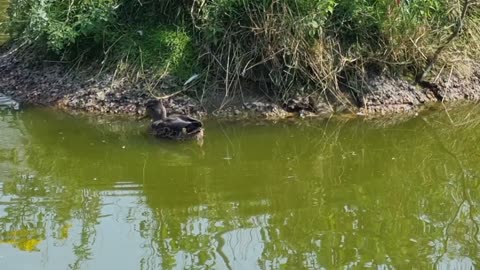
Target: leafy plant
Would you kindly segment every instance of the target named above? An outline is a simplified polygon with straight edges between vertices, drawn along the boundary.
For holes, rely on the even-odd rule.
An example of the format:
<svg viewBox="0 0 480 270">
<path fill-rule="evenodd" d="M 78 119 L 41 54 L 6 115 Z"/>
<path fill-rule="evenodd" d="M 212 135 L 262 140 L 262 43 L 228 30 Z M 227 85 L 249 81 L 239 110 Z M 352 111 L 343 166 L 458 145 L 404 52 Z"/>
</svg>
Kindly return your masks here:
<svg viewBox="0 0 480 270">
<path fill-rule="evenodd" d="M 450 34 L 455 27 L 460 11 L 460 1 L 448 0 L 282 0 L 162 0 L 140 1 L 116 0 L 10 0 L 8 31 L 15 39 L 29 42 L 36 47 L 45 48 L 62 57 L 90 56 L 96 59 L 109 59 L 108 63 L 113 66 L 127 59 L 135 66 L 165 69 L 168 64 L 171 72 L 181 77 L 195 69 L 199 68 L 209 72 L 215 83 L 222 82 L 227 90 L 241 87 L 241 82 L 247 80 L 281 98 L 289 96 L 300 90 L 323 91 L 339 94 L 343 84 L 353 77 L 360 82 L 372 68 L 401 75 L 415 74 L 427 65 L 428 59 Z M 467 56 L 478 59 L 480 50 L 479 44 L 480 9 L 477 1 L 469 0 L 469 10 L 465 18 L 465 29 L 473 29 L 455 40 L 455 45 L 446 49 L 438 60 L 439 64 L 451 64 L 453 59 Z M 201 55 L 201 63 L 197 66 L 197 55 Z"/>
<path fill-rule="evenodd" d="M 185 29 L 173 27 L 164 27 L 157 27 L 144 30 L 138 30 L 132 33 L 128 33 L 119 43 L 114 53 L 119 57 L 126 58 L 128 57 L 130 62 L 139 67 L 150 69 L 159 69 L 162 71 L 167 71 L 176 76 L 184 80 L 196 72 L 197 64 L 197 54 L 190 35 Z"/>
<path fill-rule="evenodd" d="M 59 53 L 65 49 L 79 43 L 84 39 L 88 40 L 93 39 L 100 40 L 107 28 L 115 23 L 115 10 L 117 7 L 117 0 L 111 0 L 82 1 L 77 3 L 73 0 L 66 1 L 60 0 L 12 0 L 9 11 L 10 21 L 10 32 L 14 37 L 26 39 L 32 41 L 39 40 L 43 40 L 49 49 Z"/>
</svg>

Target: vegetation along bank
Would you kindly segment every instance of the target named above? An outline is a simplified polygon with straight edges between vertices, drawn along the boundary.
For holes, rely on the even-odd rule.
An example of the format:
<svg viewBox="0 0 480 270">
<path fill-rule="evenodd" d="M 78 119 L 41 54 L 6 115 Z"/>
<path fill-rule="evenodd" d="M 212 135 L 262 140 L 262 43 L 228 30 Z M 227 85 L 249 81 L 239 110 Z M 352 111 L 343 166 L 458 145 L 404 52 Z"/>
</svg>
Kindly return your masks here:
<svg viewBox="0 0 480 270">
<path fill-rule="evenodd" d="M 7 11 L 8 19 L 3 25 L 11 38 L 2 48 L 0 63 L 0 91 L 24 103 L 52 105 L 82 111 L 143 115 L 146 101 L 153 97 L 179 92 L 169 100 L 167 110 L 203 116 L 207 114 L 230 116 L 262 115 L 275 118 L 298 114 L 303 116 L 347 112 L 362 114 L 380 114 L 415 111 L 423 105 L 439 101 L 480 100 L 480 41 L 480 0 L 328 0 L 265 0 L 259 1 L 237 0 L 153 0 L 149 1 L 105 0 L 86 1 L 62 0 L 11 0 Z"/>
</svg>

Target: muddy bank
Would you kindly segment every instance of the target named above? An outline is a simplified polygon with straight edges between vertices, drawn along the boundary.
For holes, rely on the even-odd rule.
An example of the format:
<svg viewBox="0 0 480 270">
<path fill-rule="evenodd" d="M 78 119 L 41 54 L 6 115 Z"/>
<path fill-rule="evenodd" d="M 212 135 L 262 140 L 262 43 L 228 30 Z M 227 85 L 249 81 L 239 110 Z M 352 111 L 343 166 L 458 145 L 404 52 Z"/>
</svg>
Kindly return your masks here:
<svg viewBox="0 0 480 270">
<path fill-rule="evenodd" d="M 371 115 L 380 115 L 401 113 L 418 111 L 426 105 L 439 102 L 472 101 L 480 101 L 480 65 L 476 64 L 470 76 L 464 77 L 453 74 L 447 78 L 441 78 L 435 83 L 424 82 L 419 85 L 402 79 L 385 77 L 376 77 L 370 78 L 362 94 L 359 95 L 358 100 L 360 114 Z"/>
<path fill-rule="evenodd" d="M 454 76 L 442 79 L 436 84 L 415 85 L 405 80 L 380 76 L 371 76 L 355 96 L 347 96 L 342 103 L 323 96 L 299 96 L 285 102 L 271 102 L 266 97 L 243 95 L 234 102 L 212 105 L 205 102 L 213 98 L 196 99 L 183 95 L 177 95 L 169 99 L 167 106 L 168 113 L 183 113 L 203 118 L 209 116 L 238 118 L 255 117 L 274 119 L 299 116 L 304 117 L 325 116 L 336 112 L 363 115 L 379 115 L 405 113 L 419 111 L 424 105 L 442 101 L 448 102 L 462 100 L 480 101 L 480 72 L 478 64 L 469 78 Z M 104 114 L 123 114 L 141 117 L 145 115 L 145 103 L 153 97 L 147 90 L 147 81 L 137 80 L 133 83 L 125 78 L 116 78 L 111 74 L 99 75 L 88 69 L 84 72 L 72 71 L 66 63 L 42 61 L 23 61 L 11 54 L 4 53 L 0 57 L 0 92 L 24 104 L 52 106 L 66 110 Z M 181 82 L 172 81 L 169 86 L 161 87 L 161 91 L 170 92 L 181 87 Z"/>
<path fill-rule="evenodd" d="M 123 114 L 142 117 L 145 113 L 145 103 L 153 97 L 145 91 L 145 82 L 132 82 L 124 78 L 116 78 L 111 74 L 104 74 L 98 75 L 89 70 L 82 72 L 72 71 L 67 64 L 55 62 L 39 61 L 32 63 L 28 61 L 22 61 L 12 55 L 0 57 L 0 92 L 16 100 L 25 105 L 35 105 L 52 106 L 66 110 L 104 114 Z M 178 95 L 169 99 L 168 109 L 170 113 L 184 113 L 202 117 L 206 112 L 200 104 L 187 96 Z"/>
<path fill-rule="evenodd" d="M 133 81 L 126 78 L 120 78 L 104 72 L 99 75 L 90 70 L 74 71 L 65 63 L 42 61 L 23 61 L 12 54 L 8 55 L 0 56 L 0 93 L 12 98 L 24 105 L 34 105 L 51 106 L 69 111 L 105 114 L 117 114 L 141 117 L 145 116 L 145 105 L 147 101 L 153 98 L 153 94 L 160 96 L 176 91 L 182 88 L 183 83 L 172 79 L 157 86 L 157 92 L 152 94 L 146 90 L 152 82 L 147 80 L 137 79 Z M 247 117 L 284 118 L 294 114 L 283 109 L 281 105 L 266 101 L 265 97 L 250 96 L 224 104 L 220 97 L 218 102 L 208 102 L 217 98 L 208 96 L 201 101 L 183 94 L 178 94 L 168 99 L 165 105 L 168 113 L 176 113 L 187 114 L 202 118 L 209 116 L 242 118 Z M 190 92 L 191 96 L 196 96 Z"/>
</svg>

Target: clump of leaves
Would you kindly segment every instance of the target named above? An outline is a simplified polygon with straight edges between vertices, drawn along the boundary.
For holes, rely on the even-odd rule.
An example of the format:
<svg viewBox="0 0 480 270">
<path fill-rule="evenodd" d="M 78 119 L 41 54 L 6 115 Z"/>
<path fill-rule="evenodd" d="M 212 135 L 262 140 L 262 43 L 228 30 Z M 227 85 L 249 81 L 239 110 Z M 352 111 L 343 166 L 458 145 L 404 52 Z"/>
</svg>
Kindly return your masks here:
<svg viewBox="0 0 480 270">
<path fill-rule="evenodd" d="M 85 1 L 76 2 L 72 0 L 67 1 L 63 0 L 12 0 L 8 12 L 10 18 L 9 25 L 10 34 L 14 37 L 38 42 L 42 40 L 46 42 L 47 48 L 55 52 L 59 53 L 71 46 L 89 40 L 93 40 L 97 41 L 102 40 L 104 35 L 108 33 L 107 29 L 114 26 L 116 18 L 115 11 L 118 6 L 117 0 L 107 0 Z"/>
<path fill-rule="evenodd" d="M 144 69 L 149 69 L 165 71 L 182 79 L 186 79 L 194 73 L 195 73 L 198 67 L 197 62 L 197 54 L 190 34 L 184 28 L 172 26 L 162 26 L 143 30 L 132 30 L 120 41 L 115 53 L 120 57 L 124 59 L 128 58 L 131 65 Z"/>
</svg>

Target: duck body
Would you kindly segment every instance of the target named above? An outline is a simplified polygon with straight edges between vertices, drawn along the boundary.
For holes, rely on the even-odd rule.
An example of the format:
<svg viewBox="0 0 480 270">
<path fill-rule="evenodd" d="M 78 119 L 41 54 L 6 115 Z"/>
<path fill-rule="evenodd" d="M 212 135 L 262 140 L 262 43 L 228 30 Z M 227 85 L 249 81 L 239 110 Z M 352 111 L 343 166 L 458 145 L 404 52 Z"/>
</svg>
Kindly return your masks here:
<svg viewBox="0 0 480 270">
<path fill-rule="evenodd" d="M 146 112 L 152 117 L 153 121 L 150 128 L 150 132 L 156 137 L 177 140 L 201 140 L 204 134 L 203 123 L 199 120 L 186 115 L 172 115 L 167 117 L 165 108 L 161 100 L 152 100 L 147 103 Z"/>
<path fill-rule="evenodd" d="M 179 140 L 199 140 L 203 138 L 203 129 L 202 124 L 199 120 L 183 115 L 178 115 L 174 116 L 171 116 L 164 119 L 160 119 L 155 121 L 151 124 L 151 132 L 155 137 L 172 139 Z"/>
</svg>

